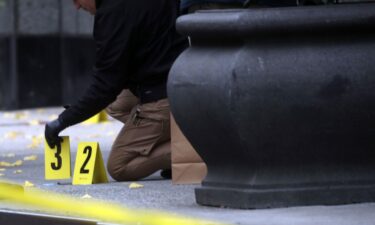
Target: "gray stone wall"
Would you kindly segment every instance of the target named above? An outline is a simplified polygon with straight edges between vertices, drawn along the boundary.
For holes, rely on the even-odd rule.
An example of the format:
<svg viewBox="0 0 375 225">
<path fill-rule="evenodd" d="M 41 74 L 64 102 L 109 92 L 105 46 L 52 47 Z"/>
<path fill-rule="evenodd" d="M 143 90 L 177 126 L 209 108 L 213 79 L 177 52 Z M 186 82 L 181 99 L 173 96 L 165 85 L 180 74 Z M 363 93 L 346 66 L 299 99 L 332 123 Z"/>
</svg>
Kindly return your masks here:
<svg viewBox="0 0 375 225">
<path fill-rule="evenodd" d="M 16 26 L 17 34 L 22 35 L 47 35 L 62 34 L 71 36 L 80 35 L 84 35 L 91 36 L 93 27 L 93 16 L 81 10 L 77 11 L 71 1 L 63 0 L 0 0 L 0 35 L 9 35 Z M 15 21 L 13 17 L 14 11 L 16 11 L 17 17 Z"/>
<path fill-rule="evenodd" d="M 18 23 L 17 25 L 19 34 L 24 35 L 37 34 L 35 35 L 44 34 L 54 34 L 59 33 L 60 29 L 59 22 L 59 0 L 18 0 Z"/>
<path fill-rule="evenodd" d="M 91 74 L 95 52 L 95 48 L 92 38 L 93 23 L 94 17 L 82 10 L 76 10 L 71 0 L 0 0 L 0 109 L 14 109 L 47 106 L 54 106 L 61 105 L 62 101 L 70 102 L 82 93 L 82 84 L 77 88 L 77 81 L 86 84 Z M 44 87 L 50 87 L 51 91 Z"/>
<path fill-rule="evenodd" d="M 13 11 L 10 0 L 0 0 L 0 36 L 2 36 L 9 35 L 12 31 L 14 23 L 13 15 Z"/>
<path fill-rule="evenodd" d="M 70 1 L 63 1 L 61 5 L 62 15 L 62 31 L 64 34 L 69 36 L 73 35 L 92 35 L 92 33 L 94 17 L 88 14 L 88 13 L 81 10 L 76 10 L 73 4 L 72 5 Z"/>
</svg>

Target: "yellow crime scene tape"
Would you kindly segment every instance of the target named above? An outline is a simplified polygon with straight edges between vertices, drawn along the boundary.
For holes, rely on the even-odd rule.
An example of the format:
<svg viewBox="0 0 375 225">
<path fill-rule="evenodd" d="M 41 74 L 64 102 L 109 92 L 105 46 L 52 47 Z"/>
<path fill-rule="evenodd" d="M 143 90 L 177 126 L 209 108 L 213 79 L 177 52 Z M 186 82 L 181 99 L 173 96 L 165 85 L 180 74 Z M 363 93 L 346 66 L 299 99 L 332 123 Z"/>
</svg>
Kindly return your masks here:
<svg viewBox="0 0 375 225">
<path fill-rule="evenodd" d="M 104 222 L 127 225 L 131 224 L 144 225 L 225 225 L 223 224 L 214 222 L 195 219 L 185 218 L 184 217 L 161 212 L 130 209 L 114 204 L 106 203 L 89 199 L 86 200 L 78 199 L 64 195 L 39 190 L 35 188 L 30 188 L 24 189 L 19 186 L 11 184 L 5 181 L 0 181 L 0 201 L 5 200 L 10 203 L 14 203 L 24 206 L 30 207 L 50 213 L 54 213 L 72 216 L 82 217 L 88 219 L 92 219 Z"/>
</svg>

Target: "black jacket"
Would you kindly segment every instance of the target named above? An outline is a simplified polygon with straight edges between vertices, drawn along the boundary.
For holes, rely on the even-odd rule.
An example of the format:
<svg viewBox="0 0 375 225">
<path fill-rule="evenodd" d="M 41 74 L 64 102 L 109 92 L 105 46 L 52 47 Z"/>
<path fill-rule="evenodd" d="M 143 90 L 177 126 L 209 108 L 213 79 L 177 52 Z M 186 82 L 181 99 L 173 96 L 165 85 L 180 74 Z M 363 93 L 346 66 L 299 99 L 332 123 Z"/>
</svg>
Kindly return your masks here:
<svg viewBox="0 0 375 225">
<path fill-rule="evenodd" d="M 59 117 L 60 122 L 68 126 L 84 121 L 102 110 L 116 99 L 117 95 L 124 89 L 129 89 L 144 101 L 157 100 L 166 96 L 166 84 L 169 71 L 176 58 L 187 46 L 187 40 L 176 33 L 175 22 L 178 16 L 178 0 L 98 0 L 97 5 L 97 12 L 95 16 L 94 37 L 96 44 L 96 61 L 94 69 L 93 80 L 90 86 L 83 96 L 71 107 L 63 112 Z M 148 93 L 149 97 L 142 94 Z"/>
</svg>

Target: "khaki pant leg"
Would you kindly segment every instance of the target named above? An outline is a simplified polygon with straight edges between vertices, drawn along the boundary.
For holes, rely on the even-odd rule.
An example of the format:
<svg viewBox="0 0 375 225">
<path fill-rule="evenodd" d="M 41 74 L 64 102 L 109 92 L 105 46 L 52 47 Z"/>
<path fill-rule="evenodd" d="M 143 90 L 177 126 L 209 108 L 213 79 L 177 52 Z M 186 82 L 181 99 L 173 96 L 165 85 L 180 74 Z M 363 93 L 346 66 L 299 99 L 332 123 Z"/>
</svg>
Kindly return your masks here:
<svg viewBox="0 0 375 225">
<path fill-rule="evenodd" d="M 125 89 L 117 96 L 116 100 L 112 103 L 106 108 L 106 112 L 112 117 L 124 123 L 125 123 L 129 116 L 133 107 L 139 103 L 139 99 L 135 96 L 127 89 Z"/>
<path fill-rule="evenodd" d="M 156 102 L 134 106 L 129 118 L 120 132 L 112 147 L 107 166 L 110 174 L 115 180 L 120 181 L 138 180 L 148 176 L 160 169 L 166 169 L 171 167 L 170 131 L 169 104 L 166 98 Z"/>
</svg>

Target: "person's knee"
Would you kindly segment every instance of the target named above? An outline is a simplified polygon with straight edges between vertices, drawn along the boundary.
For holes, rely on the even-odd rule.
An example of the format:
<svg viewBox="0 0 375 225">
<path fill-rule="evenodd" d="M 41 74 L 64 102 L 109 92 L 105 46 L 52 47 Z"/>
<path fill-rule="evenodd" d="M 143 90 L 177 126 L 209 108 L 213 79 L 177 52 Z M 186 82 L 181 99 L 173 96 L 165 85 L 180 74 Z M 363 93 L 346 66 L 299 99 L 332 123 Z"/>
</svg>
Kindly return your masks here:
<svg viewBox="0 0 375 225">
<path fill-rule="evenodd" d="M 118 165 L 113 162 L 114 161 L 109 160 L 107 164 L 107 170 L 109 174 L 114 180 L 118 181 L 122 181 L 121 171 L 124 169 L 122 168 Z"/>
<path fill-rule="evenodd" d="M 120 182 L 123 181 L 134 181 L 140 179 L 144 177 L 138 177 L 136 173 L 132 172 L 132 170 L 127 167 L 129 166 L 125 164 L 121 165 L 114 164 L 112 161 L 108 161 L 107 166 L 107 170 L 110 176 L 115 180 Z"/>
</svg>

